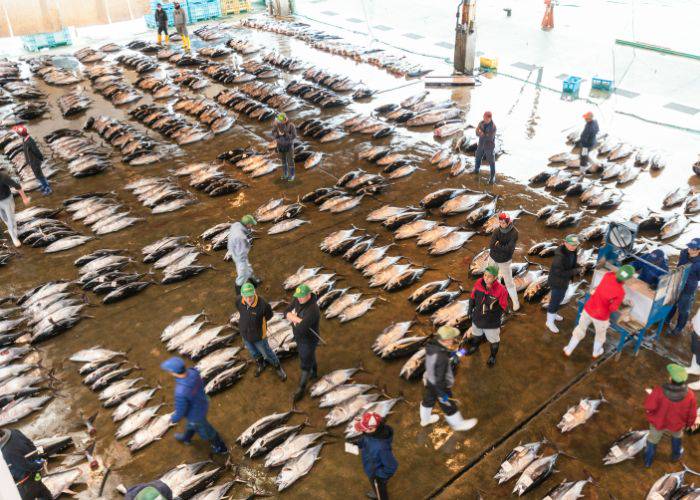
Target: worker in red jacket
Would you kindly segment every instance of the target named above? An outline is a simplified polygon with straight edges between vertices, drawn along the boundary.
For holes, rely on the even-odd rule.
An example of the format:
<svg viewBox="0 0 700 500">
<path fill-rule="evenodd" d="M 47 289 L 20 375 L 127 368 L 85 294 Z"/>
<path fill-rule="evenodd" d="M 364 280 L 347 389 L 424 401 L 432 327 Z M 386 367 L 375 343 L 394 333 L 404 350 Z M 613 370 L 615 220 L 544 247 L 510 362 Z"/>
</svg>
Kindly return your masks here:
<svg viewBox="0 0 700 500">
<path fill-rule="evenodd" d="M 618 268 L 616 272 L 611 271 L 606 273 L 599 284 L 589 298 L 582 311 L 577 325 L 568 344 L 564 349 L 564 354 L 569 357 L 578 344 L 585 336 L 588 326 L 593 323 L 595 334 L 593 351 L 592 355 L 594 359 L 600 357 L 604 352 L 603 346 L 605 342 L 611 314 L 618 310 L 625 296 L 623 282 L 633 276 L 635 271 L 631 265 L 625 265 Z"/>
<path fill-rule="evenodd" d="M 688 428 L 693 429 L 697 427 L 695 423 L 697 411 L 697 405 L 694 392 L 688 389 L 686 383 L 688 376 L 685 368 L 677 364 L 670 364 L 666 366 L 670 377 L 669 382 L 660 386 L 656 386 L 647 397 L 644 405 L 648 422 L 650 426 L 645 453 L 645 467 L 650 467 L 653 462 L 657 446 L 664 434 L 670 434 L 672 446 L 671 461 L 679 461 L 683 452 L 682 445 L 682 437 L 683 429 Z"/>
<path fill-rule="evenodd" d="M 500 343 L 500 332 L 502 317 L 507 308 L 508 294 L 507 289 L 498 281 L 499 267 L 493 265 L 487 267 L 482 278 L 475 283 L 471 294 L 470 310 L 472 321 L 472 335 L 469 339 L 467 354 L 471 355 L 475 353 L 485 338 L 490 346 L 490 355 L 487 362 L 487 366 L 491 367 L 495 365 Z"/>
</svg>

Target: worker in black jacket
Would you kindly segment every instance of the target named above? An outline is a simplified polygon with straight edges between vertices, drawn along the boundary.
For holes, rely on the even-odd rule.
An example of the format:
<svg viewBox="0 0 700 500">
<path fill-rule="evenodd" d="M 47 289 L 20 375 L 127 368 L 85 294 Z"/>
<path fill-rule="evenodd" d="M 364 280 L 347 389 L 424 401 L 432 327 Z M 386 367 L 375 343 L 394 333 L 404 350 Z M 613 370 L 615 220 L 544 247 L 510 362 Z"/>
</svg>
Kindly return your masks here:
<svg viewBox="0 0 700 500">
<path fill-rule="evenodd" d="M 240 333 L 246 348 L 257 364 L 255 375 L 258 378 L 268 363 L 275 368 L 280 379 L 285 382 L 287 376 L 281 366 L 279 359 L 270 347 L 266 337 L 267 333 L 267 323 L 273 316 L 272 308 L 264 299 L 257 294 L 254 286 L 250 283 L 245 283 L 241 288 L 241 295 L 236 298 L 236 307 L 240 315 L 238 324 Z"/>
<path fill-rule="evenodd" d="M 486 161 L 490 167 L 490 175 L 489 184 L 494 184 L 496 178 L 495 155 L 495 138 L 497 129 L 492 119 L 492 112 L 486 111 L 483 116 L 483 120 L 479 122 L 475 132 L 478 138 L 478 143 L 475 155 L 475 173 L 478 177 L 482 161 Z"/>
<path fill-rule="evenodd" d="M 160 45 L 162 41 L 162 35 L 165 34 L 165 41 L 166 45 L 169 44 L 169 35 L 167 30 L 168 22 L 167 12 L 162 8 L 162 4 L 158 2 L 154 16 L 157 27 L 157 43 Z"/>
<path fill-rule="evenodd" d="M 50 492 L 42 482 L 40 473 L 44 461 L 40 456 L 39 452 L 31 440 L 26 437 L 22 432 L 16 429 L 1 429 L 0 434 L 0 450 L 11 474 L 21 498 L 28 500 L 32 499 L 49 500 L 53 498 Z M 4 497 L 0 493 L 0 498 Z"/>
<path fill-rule="evenodd" d="M 432 414 L 432 409 L 438 401 L 449 425 L 456 431 L 466 431 L 474 427 L 477 423 L 477 419 L 473 418 L 465 420 L 458 410 L 452 395 L 451 389 L 455 382 L 453 364 L 457 364 L 459 357 L 464 355 L 464 350 L 458 350 L 460 339 L 460 331 L 454 327 L 443 325 L 437 330 L 437 338 L 432 339 L 426 344 L 425 369 L 423 380 L 425 386 L 423 398 L 420 408 L 420 423 L 423 427 L 434 424 L 439 420 L 439 416 Z"/>
<path fill-rule="evenodd" d="M 548 285 L 550 288 L 550 300 L 547 309 L 547 315 L 546 326 L 551 332 L 556 334 L 560 331 L 554 322 L 564 319 L 557 312 L 565 295 L 572 278 L 581 271 L 577 264 L 577 251 L 579 244 L 579 237 L 575 234 L 571 234 L 566 236 L 562 245 L 555 251 L 553 260 L 548 277 Z"/>
<path fill-rule="evenodd" d="M 588 164 L 589 151 L 596 145 L 596 139 L 599 128 L 597 121 L 594 120 L 593 113 L 589 111 L 582 116 L 585 120 L 586 124 L 576 145 L 580 147 L 580 165 L 583 174 L 585 168 Z"/>
<path fill-rule="evenodd" d="M 44 160 L 44 156 L 34 140 L 28 133 L 26 127 L 19 125 L 12 129 L 19 135 L 22 140 L 23 151 L 26 162 L 30 167 L 40 185 L 42 194 L 47 195 L 51 194 L 52 190 L 48 182 L 43 173 L 42 164 Z"/>
<path fill-rule="evenodd" d="M 519 234 L 508 214 L 502 211 L 498 217 L 499 223 L 499 227 L 494 230 L 491 237 L 489 249 L 491 262 L 497 266 L 513 305 L 513 311 L 519 310 L 520 306 L 517 291 L 513 280 L 511 266 L 512 260 Z"/>
<path fill-rule="evenodd" d="M 320 311 L 316 297 L 307 285 L 303 284 L 297 287 L 293 295 L 294 299 L 286 312 L 286 317 L 292 324 L 294 338 L 297 344 L 301 368 L 301 373 L 299 385 L 292 399 L 297 402 L 303 398 L 309 378 L 314 379 L 318 378 L 318 371 L 315 352 L 320 339 L 319 333 Z"/>
</svg>

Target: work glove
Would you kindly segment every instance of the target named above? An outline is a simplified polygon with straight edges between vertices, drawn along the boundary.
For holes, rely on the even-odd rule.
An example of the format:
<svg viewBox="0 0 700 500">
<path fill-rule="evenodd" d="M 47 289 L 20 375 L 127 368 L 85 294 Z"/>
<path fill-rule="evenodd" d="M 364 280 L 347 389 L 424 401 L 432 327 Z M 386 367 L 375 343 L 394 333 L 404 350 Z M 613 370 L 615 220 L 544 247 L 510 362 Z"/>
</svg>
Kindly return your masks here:
<svg viewBox="0 0 700 500">
<path fill-rule="evenodd" d="M 460 358 L 466 355 L 466 349 L 462 348 L 455 352 L 455 356 L 459 358 Z"/>
<path fill-rule="evenodd" d="M 445 394 L 439 397 L 439 401 L 441 404 L 446 405 L 449 403 L 449 396 Z"/>
</svg>

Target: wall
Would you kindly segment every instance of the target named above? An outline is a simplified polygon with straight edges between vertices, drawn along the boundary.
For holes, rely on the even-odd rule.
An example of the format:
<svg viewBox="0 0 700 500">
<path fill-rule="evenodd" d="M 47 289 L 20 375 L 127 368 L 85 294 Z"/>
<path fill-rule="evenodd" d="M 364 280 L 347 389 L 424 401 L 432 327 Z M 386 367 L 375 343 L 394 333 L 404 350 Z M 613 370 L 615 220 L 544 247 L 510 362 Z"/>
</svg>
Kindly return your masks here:
<svg viewBox="0 0 700 500">
<path fill-rule="evenodd" d="M 58 31 L 65 27 L 75 27 L 104 24 L 112 22 L 124 21 L 141 17 L 150 10 L 149 0 L 0 0 L 0 37 L 15 36 L 52 32 Z"/>
</svg>

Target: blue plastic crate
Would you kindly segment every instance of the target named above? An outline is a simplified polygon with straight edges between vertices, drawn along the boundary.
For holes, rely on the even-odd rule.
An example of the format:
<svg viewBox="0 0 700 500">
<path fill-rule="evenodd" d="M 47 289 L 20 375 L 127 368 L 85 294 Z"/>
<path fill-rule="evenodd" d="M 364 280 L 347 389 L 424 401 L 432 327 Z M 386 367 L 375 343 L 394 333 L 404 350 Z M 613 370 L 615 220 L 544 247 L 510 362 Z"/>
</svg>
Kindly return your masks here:
<svg viewBox="0 0 700 500">
<path fill-rule="evenodd" d="M 191 23 L 199 22 L 205 20 L 219 18 L 222 16 L 219 0 L 188 0 L 187 4 L 188 16 L 188 21 Z"/>
<path fill-rule="evenodd" d="M 578 93 L 581 84 L 582 78 L 574 76 L 570 76 L 563 81 L 563 92 L 567 93 L 571 93 L 573 94 Z"/>
<path fill-rule="evenodd" d="M 59 46 L 63 46 L 72 44 L 69 28 L 65 28 L 58 32 L 37 34 L 33 35 L 22 36 L 21 38 L 24 48 L 28 51 L 34 52 L 44 48 L 51 48 Z"/>
<path fill-rule="evenodd" d="M 591 87 L 596 90 L 606 91 L 608 92 L 612 91 L 614 86 L 614 81 L 595 77 L 593 77 Z"/>
</svg>

